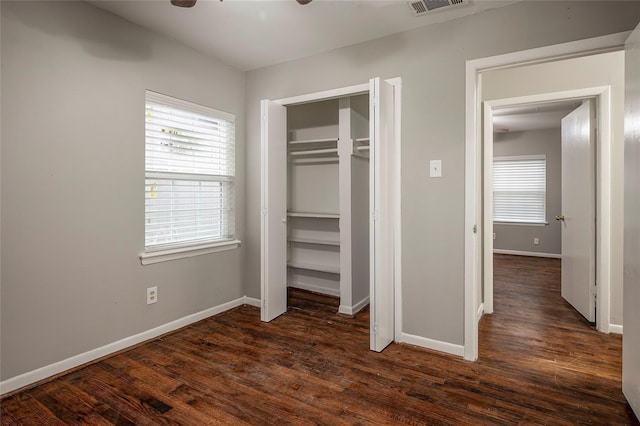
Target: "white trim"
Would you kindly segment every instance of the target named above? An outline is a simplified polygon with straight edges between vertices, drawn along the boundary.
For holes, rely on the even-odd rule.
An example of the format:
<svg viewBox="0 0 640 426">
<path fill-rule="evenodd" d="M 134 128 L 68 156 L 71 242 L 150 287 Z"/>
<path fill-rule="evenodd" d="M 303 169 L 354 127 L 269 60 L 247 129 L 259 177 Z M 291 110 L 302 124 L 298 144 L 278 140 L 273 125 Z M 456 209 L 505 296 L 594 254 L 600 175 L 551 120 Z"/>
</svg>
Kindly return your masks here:
<svg viewBox="0 0 640 426">
<path fill-rule="evenodd" d="M 458 345 L 414 335 L 403 333 L 401 343 L 405 343 L 429 349 L 453 355 L 460 356 L 464 356 L 464 349 L 463 345 Z"/>
<path fill-rule="evenodd" d="M 483 241 L 480 249 L 480 253 L 492 253 L 494 241 L 493 238 L 493 169 L 494 146 L 493 139 L 493 109 L 490 102 L 483 102 L 484 118 L 483 126 L 484 132 L 480 145 L 483 152 L 483 162 L 479 170 L 478 175 L 482 175 L 483 189 L 480 194 L 479 201 L 483 214 L 483 220 L 482 229 Z M 483 285 L 480 291 L 486 314 L 493 314 L 493 260 L 492 256 L 482 256 Z"/>
<path fill-rule="evenodd" d="M 563 255 L 559 254 L 549 253 L 537 252 L 533 252 L 513 250 L 499 249 L 493 249 L 493 254 L 501 254 L 521 256 L 539 257 L 546 258 L 554 258 L 561 259 Z"/>
<path fill-rule="evenodd" d="M 288 287 L 304 290 L 336 297 L 340 297 L 340 289 L 334 289 L 315 285 L 303 283 L 296 281 L 288 281 Z"/>
<path fill-rule="evenodd" d="M 369 83 L 360 84 L 336 89 L 332 89 L 314 93 L 284 98 L 273 101 L 278 104 L 285 106 L 289 106 L 322 100 L 327 100 L 347 96 L 352 96 L 363 93 L 369 93 Z"/>
<path fill-rule="evenodd" d="M 483 256 L 478 244 L 482 237 L 480 229 L 477 235 L 473 230 L 479 223 L 481 216 L 479 205 L 481 205 L 480 190 L 480 169 L 481 129 L 477 114 L 481 111 L 479 102 L 481 89 L 480 84 L 482 71 L 494 68 L 517 66 L 522 64 L 569 57 L 585 56 L 599 52 L 619 50 L 623 48 L 624 43 L 630 32 L 625 32 L 609 35 L 494 56 L 466 61 L 465 96 L 465 221 L 464 314 L 464 359 L 474 361 L 478 356 L 478 325 L 475 318 L 481 280 L 479 276 L 480 265 L 478 258 Z"/>
<path fill-rule="evenodd" d="M 360 311 L 369 304 L 369 296 L 368 296 L 364 298 L 364 299 L 357 303 L 352 306 L 342 305 L 339 306 L 339 308 L 338 312 L 342 314 L 350 315 L 354 315 Z"/>
<path fill-rule="evenodd" d="M 609 324 L 609 333 L 620 334 L 622 335 L 623 333 L 623 325 L 613 324 Z"/>
<path fill-rule="evenodd" d="M 478 306 L 477 318 L 477 322 L 479 322 L 482 317 L 484 313 L 484 303 L 480 303 L 479 308 Z"/>
<path fill-rule="evenodd" d="M 256 306 L 260 305 L 258 300 L 244 296 L 229 302 L 189 315 L 159 326 L 105 345 L 37 369 L 8 379 L 0 382 L 0 395 L 13 391 L 48 378 L 114 353 L 186 326 L 245 304 Z"/>
<path fill-rule="evenodd" d="M 403 326 L 402 291 L 402 221 L 401 196 L 402 192 L 401 185 L 402 180 L 401 171 L 401 153 L 402 149 L 401 128 L 401 108 L 394 108 L 394 115 L 395 148 L 394 157 L 394 182 L 395 186 L 393 190 L 394 206 L 394 272 L 395 292 L 394 296 L 395 302 L 395 310 L 394 314 L 395 330 L 394 334 L 397 338 L 402 335 Z M 400 77 L 386 80 L 386 81 L 394 86 L 394 105 L 398 106 L 402 104 L 401 94 L 402 84 L 402 79 Z"/>
<path fill-rule="evenodd" d="M 260 299 L 244 296 L 243 303 L 243 304 L 260 308 L 261 306 L 261 304 Z"/>
<path fill-rule="evenodd" d="M 232 240 L 230 241 L 218 242 L 202 245 L 176 248 L 172 249 L 140 253 L 139 258 L 142 265 L 146 265 L 202 255 L 236 249 L 242 242 L 238 240 Z"/>
</svg>

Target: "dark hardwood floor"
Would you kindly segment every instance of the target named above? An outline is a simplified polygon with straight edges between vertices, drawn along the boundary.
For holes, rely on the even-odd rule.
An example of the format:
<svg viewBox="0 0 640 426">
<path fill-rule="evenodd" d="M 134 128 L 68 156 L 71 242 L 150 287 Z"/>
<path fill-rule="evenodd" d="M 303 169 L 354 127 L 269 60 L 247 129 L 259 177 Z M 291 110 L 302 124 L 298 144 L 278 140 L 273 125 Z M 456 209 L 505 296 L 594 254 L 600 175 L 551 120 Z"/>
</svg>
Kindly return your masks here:
<svg viewBox="0 0 640 426">
<path fill-rule="evenodd" d="M 496 256 L 495 314 L 481 319 L 480 360 L 474 364 L 458 358 L 406 345 L 393 344 L 380 354 L 369 351 L 368 311 L 351 318 L 337 314 L 338 300 L 298 290 L 291 290 L 288 313 L 267 324 L 259 322 L 259 309 L 245 306 L 226 312 L 1 401 L 1 424 L 6 425 L 111 424 L 126 425 L 183 424 L 187 425 L 346 424 L 426 424 L 485 425 L 508 424 L 603 424 L 638 424 L 621 391 L 621 337 L 597 333 L 559 297 L 559 260 Z"/>
</svg>

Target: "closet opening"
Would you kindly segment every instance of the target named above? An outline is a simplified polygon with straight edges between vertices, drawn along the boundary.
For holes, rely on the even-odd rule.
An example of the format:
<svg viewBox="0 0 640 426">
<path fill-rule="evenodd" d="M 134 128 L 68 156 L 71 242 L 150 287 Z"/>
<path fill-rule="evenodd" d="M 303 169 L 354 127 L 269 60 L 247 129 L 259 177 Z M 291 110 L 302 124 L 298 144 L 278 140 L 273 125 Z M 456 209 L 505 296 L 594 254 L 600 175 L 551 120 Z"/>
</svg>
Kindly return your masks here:
<svg viewBox="0 0 640 426">
<path fill-rule="evenodd" d="M 298 298 L 301 290 L 334 297 L 327 302 L 336 308 L 337 313 L 354 316 L 369 306 L 370 348 L 379 352 L 395 339 L 395 333 L 399 326 L 399 314 L 396 309 L 399 291 L 399 272 L 394 265 L 400 265 L 396 239 L 399 234 L 399 182 L 396 177 L 399 159 L 399 129 L 400 79 L 382 80 L 375 78 L 368 84 L 275 101 L 262 100 L 262 153 L 261 288 L 262 296 L 261 319 L 268 322 L 287 312 L 289 295 Z"/>
<path fill-rule="evenodd" d="M 354 316 L 369 304 L 369 156 L 369 94 L 356 95 L 287 107 L 287 286 L 340 298 L 338 313 Z"/>
</svg>

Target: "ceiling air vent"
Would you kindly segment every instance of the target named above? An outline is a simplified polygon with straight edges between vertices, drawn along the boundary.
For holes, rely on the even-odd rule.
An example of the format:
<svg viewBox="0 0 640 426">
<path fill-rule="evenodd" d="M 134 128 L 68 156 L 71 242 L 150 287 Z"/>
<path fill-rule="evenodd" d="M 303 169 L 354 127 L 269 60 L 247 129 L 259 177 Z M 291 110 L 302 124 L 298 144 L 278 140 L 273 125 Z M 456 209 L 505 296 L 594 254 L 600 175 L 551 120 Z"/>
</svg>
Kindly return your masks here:
<svg viewBox="0 0 640 426">
<path fill-rule="evenodd" d="M 419 0 L 408 2 L 410 9 L 414 15 L 418 16 L 426 14 L 432 12 L 436 11 L 447 10 L 452 7 L 461 5 L 465 4 L 468 0 Z"/>
</svg>

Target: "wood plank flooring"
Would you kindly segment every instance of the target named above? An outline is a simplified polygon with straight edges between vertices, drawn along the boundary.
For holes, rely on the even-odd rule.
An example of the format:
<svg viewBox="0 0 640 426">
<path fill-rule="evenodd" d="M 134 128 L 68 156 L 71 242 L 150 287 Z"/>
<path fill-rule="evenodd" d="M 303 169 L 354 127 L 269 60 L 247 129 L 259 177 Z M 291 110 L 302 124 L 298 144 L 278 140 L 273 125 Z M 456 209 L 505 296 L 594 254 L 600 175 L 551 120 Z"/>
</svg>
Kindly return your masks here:
<svg viewBox="0 0 640 426">
<path fill-rule="evenodd" d="M 393 344 L 380 354 L 369 351 L 368 310 L 352 318 L 336 314 L 338 299 L 291 289 L 288 312 L 270 323 L 260 323 L 258 308 L 245 306 L 226 312 L 1 401 L 0 407 L 1 425 L 154 425 L 158 424 L 209 425 L 321 424 L 325 425 L 386 424 L 472 425 L 527 424 L 569 425 L 580 424 L 639 424 L 621 393 L 621 337 L 597 333 L 559 297 L 559 260 L 496 255 L 495 314 L 481 319 L 480 360 L 476 363 L 408 345 Z"/>
</svg>

